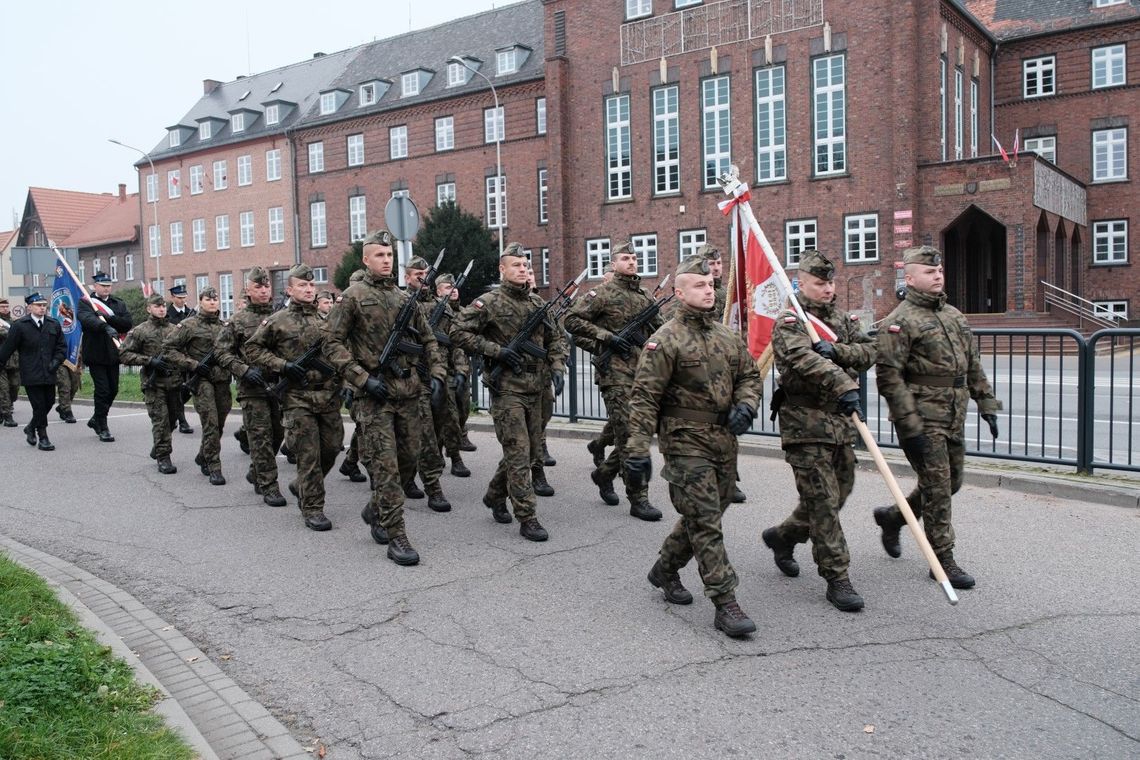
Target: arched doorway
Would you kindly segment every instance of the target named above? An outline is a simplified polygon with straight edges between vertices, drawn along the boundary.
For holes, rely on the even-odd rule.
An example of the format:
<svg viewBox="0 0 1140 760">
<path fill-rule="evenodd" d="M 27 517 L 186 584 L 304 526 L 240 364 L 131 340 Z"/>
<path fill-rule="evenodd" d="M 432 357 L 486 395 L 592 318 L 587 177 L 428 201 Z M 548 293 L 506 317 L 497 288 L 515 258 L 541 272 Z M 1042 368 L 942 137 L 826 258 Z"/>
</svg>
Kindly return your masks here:
<svg viewBox="0 0 1140 760">
<path fill-rule="evenodd" d="M 949 302 L 965 313 L 1002 313 L 1006 311 L 1007 265 L 1006 227 L 975 206 L 971 206 L 942 232 L 943 249 L 946 259 L 944 263 L 946 280 L 945 288 Z"/>
<path fill-rule="evenodd" d="M 1045 312 L 1045 292 L 1044 283 L 1049 280 L 1048 267 L 1049 227 L 1046 214 L 1042 211 L 1035 232 L 1035 255 L 1036 293 L 1035 310 L 1039 312 Z"/>
<path fill-rule="evenodd" d="M 1059 220 L 1054 236 L 1054 251 L 1053 284 L 1063 289 L 1071 290 L 1071 284 L 1066 281 L 1067 270 L 1066 261 L 1066 246 L 1068 239 L 1064 226 L 1064 220 Z"/>
</svg>

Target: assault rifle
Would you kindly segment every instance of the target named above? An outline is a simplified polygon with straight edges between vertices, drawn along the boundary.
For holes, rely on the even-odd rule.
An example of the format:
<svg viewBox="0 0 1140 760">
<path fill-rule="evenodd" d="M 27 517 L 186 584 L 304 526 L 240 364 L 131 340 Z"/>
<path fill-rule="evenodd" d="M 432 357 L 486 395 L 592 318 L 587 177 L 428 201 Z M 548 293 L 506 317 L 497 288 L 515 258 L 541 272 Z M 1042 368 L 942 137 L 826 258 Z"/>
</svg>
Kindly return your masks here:
<svg viewBox="0 0 1140 760">
<path fill-rule="evenodd" d="M 442 298 L 435 306 L 429 316 L 428 323 L 434 334 L 437 342 L 442 346 L 449 348 L 453 345 L 449 336 L 437 329 L 442 318 L 449 305 L 449 298 Z M 465 282 L 473 266 L 473 261 L 472 259 L 453 285 L 456 289 L 462 286 Z"/>
<path fill-rule="evenodd" d="M 547 320 L 550 309 L 568 297 L 572 298 L 571 294 L 586 277 L 589 270 L 583 270 L 580 275 L 569 283 L 541 307 L 530 313 L 517 334 L 503 347 L 504 351 L 511 352 L 518 356 L 526 354 L 540 360 L 546 360 L 548 351 L 532 341 L 530 335 Z M 493 393 L 498 392 L 503 370 L 504 361 L 495 361 L 484 382 Z"/>
<path fill-rule="evenodd" d="M 206 375 L 200 374 L 199 369 L 206 371 L 213 369 L 216 363 L 216 349 L 212 349 L 199 361 L 199 366 L 195 370 L 190 372 L 181 385 L 180 389 L 184 399 L 197 394 L 199 384 L 202 380 L 206 379 Z"/>
<path fill-rule="evenodd" d="M 293 362 L 307 371 L 316 370 L 326 379 L 336 374 L 336 369 L 329 364 L 320 356 L 324 343 L 324 338 L 318 338 Z M 284 376 L 276 383 L 271 386 L 267 385 L 266 390 L 273 396 L 280 399 L 282 395 L 291 385 L 295 385 L 288 377 Z M 308 384 L 307 380 L 298 386 L 302 388 Z"/>
<path fill-rule="evenodd" d="M 675 295 L 671 294 L 666 297 L 654 301 L 645 307 L 627 323 L 625 327 L 615 334 L 616 338 L 624 339 L 632 345 L 639 347 L 643 346 L 648 336 L 643 332 L 643 328 L 658 315 L 663 307 L 673 299 Z M 613 347 L 608 346 L 592 357 L 591 362 L 600 372 L 608 370 L 613 356 L 616 352 Z M 655 289 L 653 293 L 654 298 L 659 293 L 669 279 L 668 274 Z"/>
<path fill-rule="evenodd" d="M 378 367 L 375 377 L 380 378 L 387 372 L 399 378 L 406 378 L 410 376 L 410 371 L 404 368 L 399 368 L 394 365 L 399 353 L 419 357 L 425 354 L 423 344 L 408 340 L 405 336 L 409 333 L 419 336 L 411 325 L 413 319 L 417 311 L 420 293 L 434 280 L 445 252 L 441 251 L 429 269 L 421 286 L 413 288 L 409 287 L 406 299 L 398 312 L 385 344 L 378 357 Z"/>
</svg>

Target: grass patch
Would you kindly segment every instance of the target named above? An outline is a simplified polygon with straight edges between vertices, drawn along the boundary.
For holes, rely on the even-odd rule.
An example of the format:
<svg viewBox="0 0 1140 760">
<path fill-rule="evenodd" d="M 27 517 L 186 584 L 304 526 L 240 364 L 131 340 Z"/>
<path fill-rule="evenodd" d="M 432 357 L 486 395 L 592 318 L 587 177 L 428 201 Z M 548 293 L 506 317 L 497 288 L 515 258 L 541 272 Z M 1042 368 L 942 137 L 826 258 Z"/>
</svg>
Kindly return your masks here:
<svg viewBox="0 0 1140 760">
<path fill-rule="evenodd" d="M 150 709 L 160 698 L 159 691 L 136 683 L 130 666 L 113 656 L 109 647 L 100 645 L 42 579 L 0 554 L 0 756 L 27 760 L 86 759 L 191 760 L 195 752 Z"/>
<path fill-rule="evenodd" d="M 141 388 L 141 376 L 133 369 L 129 372 L 125 371 L 120 374 L 118 395 L 115 400 L 143 402 L 144 398 Z M 80 389 L 75 393 L 75 398 L 93 399 L 94 385 L 89 374 L 84 372 Z"/>
</svg>

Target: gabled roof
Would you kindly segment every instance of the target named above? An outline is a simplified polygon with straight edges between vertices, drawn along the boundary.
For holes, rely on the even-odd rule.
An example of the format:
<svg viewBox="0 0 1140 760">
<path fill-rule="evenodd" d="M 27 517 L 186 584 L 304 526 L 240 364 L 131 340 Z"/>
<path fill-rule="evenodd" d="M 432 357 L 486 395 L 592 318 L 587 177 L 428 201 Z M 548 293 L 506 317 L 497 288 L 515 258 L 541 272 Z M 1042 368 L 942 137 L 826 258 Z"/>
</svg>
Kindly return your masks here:
<svg viewBox="0 0 1140 760">
<path fill-rule="evenodd" d="M 58 245 L 73 248 L 87 248 L 118 243 L 134 242 L 138 240 L 140 219 L 139 194 L 135 193 L 120 198 L 116 196 L 90 219 Z"/>
<path fill-rule="evenodd" d="M 110 193 L 93 193 L 32 187 L 29 190 L 29 202 L 33 204 L 41 225 L 48 239 L 58 242 L 66 239 L 114 200 L 116 196 Z"/>
<path fill-rule="evenodd" d="M 7 251 L 15 242 L 17 235 L 17 230 L 11 230 L 9 231 L 0 231 L 0 252 Z"/>
<path fill-rule="evenodd" d="M 1001 41 L 1044 34 L 1061 32 L 1140 17 L 1140 10 L 1133 0 L 1101 8 L 1095 8 L 1095 0 L 958 0 L 961 4 Z"/>
</svg>

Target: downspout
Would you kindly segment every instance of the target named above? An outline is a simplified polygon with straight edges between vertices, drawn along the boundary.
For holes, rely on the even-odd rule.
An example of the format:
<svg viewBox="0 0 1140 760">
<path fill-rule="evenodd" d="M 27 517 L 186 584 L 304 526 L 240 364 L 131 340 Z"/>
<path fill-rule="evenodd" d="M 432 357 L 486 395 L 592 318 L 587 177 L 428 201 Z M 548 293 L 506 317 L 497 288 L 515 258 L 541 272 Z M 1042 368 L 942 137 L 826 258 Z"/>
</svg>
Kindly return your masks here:
<svg viewBox="0 0 1140 760">
<path fill-rule="evenodd" d="M 302 264 L 301 257 L 299 223 L 298 194 L 294 136 L 290 134 L 291 127 L 286 127 L 284 133 L 290 152 L 290 173 L 291 177 L 290 188 L 294 237 L 294 265 Z"/>
<path fill-rule="evenodd" d="M 993 140 L 995 132 L 996 121 L 995 106 L 994 84 L 996 77 L 996 60 L 1000 45 L 1000 41 L 995 40 L 993 50 L 991 54 L 989 91 L 990 89 L 991 141 L 988 147 L 992 154 L 994 144 Z"/>
</svg>

